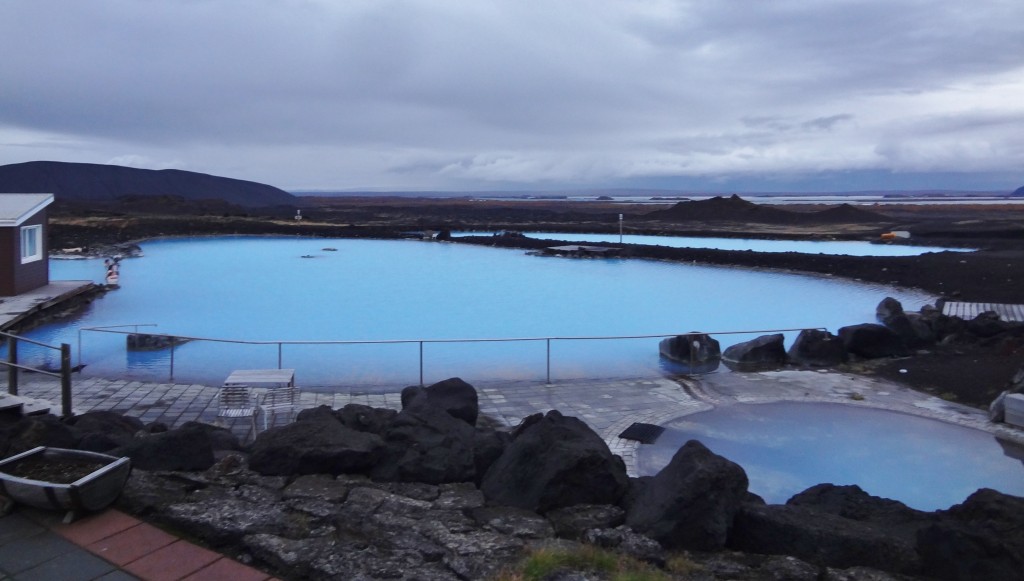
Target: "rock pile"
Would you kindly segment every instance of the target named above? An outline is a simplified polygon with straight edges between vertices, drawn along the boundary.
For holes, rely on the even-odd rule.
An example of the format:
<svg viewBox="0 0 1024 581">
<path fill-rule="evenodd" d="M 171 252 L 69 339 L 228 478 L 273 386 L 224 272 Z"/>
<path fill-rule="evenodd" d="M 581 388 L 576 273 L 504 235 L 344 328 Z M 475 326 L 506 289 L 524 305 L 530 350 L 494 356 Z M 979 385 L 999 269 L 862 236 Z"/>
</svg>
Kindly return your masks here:
<svg viewBox="0 0 1024 581">
<path fill-rule="evenodd" d="M 780 369 L 788 365 L 807 367 L 831 367 L 853 360 L 908 356 L 915 350 L 932 347 L 937 344 L 966 344 L 982 341 L 996 341 L 1002 338 L 1018 338 L 1024 336 L 1024 324 L 1001 320 L 995 312 L 986 312 L 969 321 L 943 314 L 935 307 L 927 306 L 918 313 L 907 313 L 896 299 L 887 296 L 876 308 L 877 323 L 866 323 L 839 328 L 836 335 L 821 329 L 804 329 L 787 352 L 784 347 L 784 337 L 780 334 L 766 335 L 728 347 L 724 352 L 720 351 L 718 341 L 707 334 L 695 332 L 665 339 L 660 344 L 660 355 L 683 365 L 682 373 L 702 373 L 716 370 L 720 361 L 733 370 L 750 371 Z"/>
<path fill-rule="evenodd" d="M 589 543 L 621 552 L 663 567 L 674 553 L 685 552 L 700 579 L 902 579 L 912 575 L 941 579 L 1020 579 L 1024 566 L 1024 499 L 982 489 L 948 511 L 920 512 L 894 501 L 870 496 L 856 486 L 818 485 L 793 497 L 785 505 L 769 505 L 748 491 L 744 469 L 693 441 L 686 443 L 656 477 L 628 478 L 623 461 L 583 422 L 555 411 L 530 416 L 509 432 L 481 426 L 475 388 L 456 378 L 424 388 L 408 388 L 401 412 L 352 405 L 336 410 L 324 407 L 303 411 L 293 424 L 266 430 L 245 450 L 227 430 L 195 423 L 171 430 L 107 412 L 89 412 L 64 423 L 51 416 L 21 419 L 0 429 L 0 448 L 9 454 L 38 445 L 91 449 L 131 457 L 136 468 L 119 502 L 120 508 L 189 536 L 286 579 L 489 579 L 536 547 L 572 549 Z M 566 571 L 560 579 L 596 578 Z"/>
</svg>

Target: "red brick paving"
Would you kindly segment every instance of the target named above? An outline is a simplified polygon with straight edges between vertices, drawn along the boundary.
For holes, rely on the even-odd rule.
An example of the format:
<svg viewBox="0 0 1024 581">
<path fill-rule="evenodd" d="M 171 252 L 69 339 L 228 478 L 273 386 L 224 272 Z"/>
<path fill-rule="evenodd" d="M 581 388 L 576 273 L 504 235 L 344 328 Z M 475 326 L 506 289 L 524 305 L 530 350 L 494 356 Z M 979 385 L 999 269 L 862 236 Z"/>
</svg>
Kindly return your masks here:
<svg viewBox="0 0 1024 581">
<path fill-rule="evenodd" d="M 176 581 L 194 573 L 217 560 L 223 558 L 219 554 L 199 547 L 185 541 L 179 540 L 125 565 L 123 569 L 134 575 L 149 581 Z"/>
<path fill-rule="evenodd" d="M 143 523 L 136 526 L 86 546 L 88 550 L 120 567 L 125 565 L 174 542 L 177 538 L 149 524 Z"/>
<path fill-rule="evenodd" d="M 53 531 L 76 544 L 84 546 L 108 537 L 141 524 L 140 520 L 113 509 L 86 517 L 69 524 L 60 523 L 52 527 Z"/>
<path fill-rule="evenodd" d="M 182 581 L 265 581 L 271 577 L 267 574 L 227 558 L 222 558 L 186 578 Z"/>
<path fill-rule="evenodd" d="M 27 517 L 49 528 L 66 539 L 145 581 L 281 581 L 268 574 L 183 540 L 117 510 L 109 509 L 103 512 L 86 517 L 69 524 L 55 522 L 58 517 L 47 511 L 25 511 Z"/>
</svg>

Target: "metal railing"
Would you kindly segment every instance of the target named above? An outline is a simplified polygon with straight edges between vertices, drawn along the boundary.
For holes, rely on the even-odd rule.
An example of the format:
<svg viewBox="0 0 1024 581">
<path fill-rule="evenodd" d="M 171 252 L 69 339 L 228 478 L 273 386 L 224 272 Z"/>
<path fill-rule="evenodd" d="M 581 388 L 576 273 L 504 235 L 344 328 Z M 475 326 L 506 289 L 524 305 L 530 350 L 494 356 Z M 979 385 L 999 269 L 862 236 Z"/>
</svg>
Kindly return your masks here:
<svg viewBox="0 0 1024 581">
<path fill-rule="evenodd" d="M 424 344 L 538 342 L 545 342 L 546 346 L 545 362 L 546 366 L 546 383 L 551 384 L 551 345 L 553 341 L 593 341 L 635 339 L 662 339 L 684 335 L 697 335 L 708 336 L 796 332 L 808 329 L 827 330 L 822 327 L 810 327 L 779 329 L 728 331 L 693 331 L 682 333 L 610 336 L 563 336 L 500 338 L 440 339 L 349 340 L 242 340 L 153 333 L 138 333 L 139 327 L 157 327 L 156 323 L 146 323 L 82 328 L 78 332 L 78 359 L 81 366 L 82 332 L 95 332 L 128 335 L 139 335 L 166 339 L 170 353 L 169 370 L 169 377 L 173 382 L 175 370 L 175 347 L 180 343 L 196 341 L 246 345 L 277 345 L 277 368 L 283 368 L 283 346 L 288 345 L 377 345 L 418 344 L 419 383 L 423 386 L 424 372 Z M 133 331 L 123 330 L 130 327 Z"/>
<path fill-rule="evenodd" d="M 8 351 L 7 361 L 0 361 L 0 365 L 5 365 L 7 369 L 8 381 L 8 392 L 12 395 L 18 395 L 19 385 L 19 374 L 21 370 L 34 372 L 61 379 L 61 408 L 63 418 L 72 416 L 71 347 L 68 343 L 63 343 L 58 347 L 19 336 L 4 332 L 0 332 L 0 336 L 6 339 Z M 60 352 L 61 363 L 59 372 L 18 364 L 18 342 L 24 342 Z"/>
</svg>

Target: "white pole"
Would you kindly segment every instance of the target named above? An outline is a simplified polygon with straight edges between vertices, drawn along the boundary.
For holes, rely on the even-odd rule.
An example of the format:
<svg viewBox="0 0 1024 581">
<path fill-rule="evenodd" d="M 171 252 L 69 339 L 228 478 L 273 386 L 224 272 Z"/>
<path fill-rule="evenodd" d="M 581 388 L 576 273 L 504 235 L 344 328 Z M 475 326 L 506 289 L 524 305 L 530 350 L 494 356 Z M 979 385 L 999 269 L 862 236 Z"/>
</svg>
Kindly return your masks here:
<svg viewBox="0 0 1024 581">
<path fill-rule="evenodd" d="M 620 239 L 620 245 L 623 241 L 623 214 L 619 213 Z"/>
</svg>

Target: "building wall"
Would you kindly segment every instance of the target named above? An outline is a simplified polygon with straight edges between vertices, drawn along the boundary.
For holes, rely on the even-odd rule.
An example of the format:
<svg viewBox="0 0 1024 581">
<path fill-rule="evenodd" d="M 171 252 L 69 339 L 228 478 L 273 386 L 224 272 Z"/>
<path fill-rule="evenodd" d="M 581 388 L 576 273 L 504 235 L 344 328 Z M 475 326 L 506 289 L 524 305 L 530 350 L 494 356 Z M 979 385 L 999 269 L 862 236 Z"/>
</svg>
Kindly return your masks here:
<svg viewBox="0 0 1024 581">
<path fill-rule="evenodd" d="M 49 262 L 47 258 L 49 251 L 47 210 L 44 209 L 18 227 L 10 228 L 0 228 L 0 296 L 12 296 L 33 290 L 49 283 Z M 42 225 L 42 242 L 43 259 L 25 264 L 21 264 L 20 235 L 20 227 L 31 225 Z"/>
<path fill-rule="evenodd" d="M 15 278 L 14 274 L 17 264 L 16 256 L 19 254 L 17 237 L 18 233 L 18 228 L 0 228 L 0 296 L 10 296 L 16 294 L 15 290 Z"/>
</svg>

